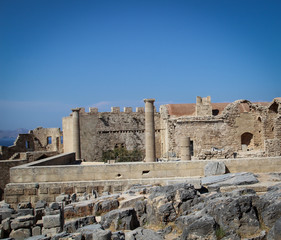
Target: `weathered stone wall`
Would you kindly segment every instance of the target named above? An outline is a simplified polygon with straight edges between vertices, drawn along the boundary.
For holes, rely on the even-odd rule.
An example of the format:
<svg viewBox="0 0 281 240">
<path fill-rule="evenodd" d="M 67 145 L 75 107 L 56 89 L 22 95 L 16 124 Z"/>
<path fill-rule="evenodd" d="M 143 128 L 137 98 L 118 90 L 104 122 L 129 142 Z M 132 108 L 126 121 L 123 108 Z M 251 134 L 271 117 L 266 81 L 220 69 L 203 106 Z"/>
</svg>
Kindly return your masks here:
<svg viewBox="0 0 281 240">
<path fill-rule="evenodd" d="M 2 160 L 11 159 L 15 159 L 17 154 L 21 153 L 35 151 L 52 151 L 63 152 L 63 145 L 61 141 L 62 134 L 59 128 L 44 128 L 40 127 L 30 131 L 28 134 L 19 134 L 14 144 L 14 145 L 8 147 L 0 146 L 0 159 Z"/>
<path fill-rule="evenodd" d="M 143 108 L 138 108 L 136 112 L 132 112 L 130 108 L 125 108 L 125 112 L 120 112 L 119 108 L 112 108 L 112 112 L 98 112 L 97 109 L 90 109 L 90 112 L 86 112 L 82 109 L 79 114 L 80 128 L 81 158 L 87 161 L 101 161 L 103 151 L 112 150 L 116 147 L 122 146 L 129 150 L 139 149 L 140 150 L 144 150 L 144 113 Z M 64 151 L 65 152 L 73 152 L 73 145 L 72 134 L 73 136 L 72 116 L 63 118 Z M 161 157 L 160 140 L 160 116 L 157 112 L 155 116 L 156 136 L 156 140 L 158 147 L 156 147 L 156 157 Z"/>
<path fill-rule="evenodd" d="M 181 138 L 185 136 L 190 138 L 193 144 L 193 154 L 196 158 L 213 157 L 219 157 L 216 155 L 207 154 L 214 148 L 226 152 L 221 157 L 228 158 L 238 154 L 243 155 L 243 151 L 247 151 L 266 152 L 264 144 L 265 140 L 274 139 L 281 139 L 281 127 L 280 114 L 276 110 L 276 106 L 273 102 L 273 110 L 267 107 L 249 102 L 245 100 L 239 100 L 230 104 L 226 107 L 221 115 L 215 116 L 209 116 L 208 114 L 204 116 L 185 116 L 177 117 L 168 115 L 165 106 L 161 106 L 161 125 L 163 130 L 161 136 L 162 151 L 164 157 L 173 156 L 180 157 L 180 146 L 179 142 Z M 277 150 L 275 156 L 279 156 L 281 152 Z M 264 153 L 257 153 L 261 155 Z"/>
<path fill-rule="evenodd" d="M 207 160 L 198 160 L 194 161 L 159 162 L 149 163 L 129 163 L 107 164 L 77 165 L 72 165 L 40 166 L 36 166 L 32 163 L 10 169 L 11 179 L 11 183 L 6 186 L 5 193 L 5 200 L 9 203 L 16 203 L 20 201 L 31 201 L 35 202 L 40 199 L 50 201 L 54 201 L 54 197 L 65 191 L 66 193 L 91 191 L 91 189 L 95 189 L 113 192 L 123 191 L 130 186 L 137 183 L 150 184 L 163 183 L 167 181 L 189 181 L 194 184 L 200 184 L 191 179 L 194 177 L 200 177 L 204 176 L 204 169 L 207 164 L 211 162 Z M 225 164 L 229 172 L 233 173 L 240 172 L 249 172 L 260 173 L 277 172 L 281 172 L 281 156 L 277 157 L 256 158 L 238 159 L 226 159 L 222 160 Z M 74 154 L 65 154 L 70 158 L 64 163 L 71 163 L 74 159 Z M 49 161 L 57 162 L 54 157 Z M 46 163 L 48 159 L 41 161 Z M 59 158 L 63 157 L 60 154 Z"/>
<path fill-rule="evenodd" d="M 31 162 L 35 161 L 39 159 L 45 158 L 56 155 L 58 153 L 56 152 L 52 152 L 40 151 L 38 152 L 28 152 L 19 154 L 20 159 L 10 160 L 1 160 L 0 163 L 1 174 L 0 175 L 0 200 L 2 200 L 5 187 L 10 181 L 10 168 L 25 164 Z"/>
</svg>

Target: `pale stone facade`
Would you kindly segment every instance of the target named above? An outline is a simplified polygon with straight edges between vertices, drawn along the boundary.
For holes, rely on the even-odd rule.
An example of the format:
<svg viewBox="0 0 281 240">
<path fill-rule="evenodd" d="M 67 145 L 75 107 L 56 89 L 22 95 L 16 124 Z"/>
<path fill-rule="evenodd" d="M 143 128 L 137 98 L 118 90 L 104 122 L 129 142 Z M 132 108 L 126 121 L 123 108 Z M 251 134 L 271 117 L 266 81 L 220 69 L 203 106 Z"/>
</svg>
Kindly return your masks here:
<svg viewBox="0 0 281 240">
<path fill-rule="evenodd" d="M 197 97 L 195 104 L 170 104 L 160 106 L 160 113 L 152 111 L 154 115 L 156 158 L 167 159 L 177 159 L 181 158 L 181 151 L 182 143 L 180 142 L 183 137 L 190 137 L 189 150 L 193 159 L 231 158 L 233 157 L 256 156 L 276 156 L 280 155 L 281 124 L 280 116 L 281 112 L 280 108 L 281 102 L 280 98 L 276 98 L 270 103 L 252 103 L 246 100 L 238 100 L 232 103 L 211 103 L 211 96 L 203 98 Z M 136 149 L 147 150 L 145 143 L 145 116 L 151 117 L 151 111 L 144 113 L 143 108 L 137 108 L 137 112 L 133 112 L 131 108 L 126 108 L 121 113 L 119 107 L 113 107 L 111 112 L 98 112 L 98 108 L 91 108 L 89 112 L 85 112 L 84 108 L 80 108 L 79 117 L 80 139 L 81 158 L 87 161 L 100 161 L 103 152 L 107 150 L 111 150 L 118 146 L 122 146 L 130 150 Z M 76 152 L 73 146 L 73 114 L 68 117 L 63 118 L 64 152 Z M 148 100 L 146 103 L 152 105 Z M 152 140 L 151 135 L 148 141 Z"/>
</svg>

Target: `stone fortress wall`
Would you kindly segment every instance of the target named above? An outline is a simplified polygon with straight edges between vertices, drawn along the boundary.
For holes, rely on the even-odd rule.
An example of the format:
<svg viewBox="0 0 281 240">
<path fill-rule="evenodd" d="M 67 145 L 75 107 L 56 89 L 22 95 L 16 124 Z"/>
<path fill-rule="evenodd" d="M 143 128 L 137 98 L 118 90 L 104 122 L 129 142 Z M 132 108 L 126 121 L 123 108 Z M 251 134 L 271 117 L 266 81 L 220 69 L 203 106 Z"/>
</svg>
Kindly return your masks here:
<svg viewBox="0 0 281 240">
<path fill-rule="evenodd" d="M 145 115 L 143 107 L 138 107 L 134 113 L 131 107 L 125 107 L 123 112 L 121 112 L 119 107 L 112 107 L 111 112 L 98 112 L 98 108 L 90 108 L 90 112 L 85 112 L 85 108 L 79 108 L 80 145 L 81 157 L 87 161 L 101 161 L 103 151 L 112 150 L 117 147 L 124 147 L 129 150 L 138 149 L 144 151 L 145 145 Z M 73 146 L 73 113 L 69 116 L 63 118 L 64 152 L 70 152 L 74 151 Z M 155 130 L 156 142 L 160 143 L 160 114 L 155 111 Z M 159 147 L 156 147 L 156 157 L 160 157 L 161 155 Z"/>
<path fill-rule="evenodd" d="M 280 156 L 281 125 L 280 116 L 281 110 L 280 105 L 280 98 L 276 98 L 270 103 L 252 103 L 246 100 L 238 100 L 232 103 L 211 103 L 211 97 L 202 98 L 198 96 L 195 104 L 170 104 L 160 106 L 160 112 L 154 112 L 155 137 L 156 158 L 167 159 L 177 159 L 181 158 L 181 144 L 180 142 L 183 137 L 190 137 L 190 151 L 193 159 L 206 159 L 227 158 L 251 156 Z M 112 150 L 116 147 L 122 146 L 130 150 L 136 148 L 144 151 L 146 149 L 145 144 L 145 114 L 143 108 L 137 108 L 136 112 L 132 112 L 132 108 L 126 108 L 121 113 L 119 107 L 113 107 L 111 112 L 98 112 L 98 108 L 90 108 L 90 112 L 85 112 L 84 108 L 74 110 L 79 118 L 76 123 L 79 125 L 78 135 L 81 158 L 87 161 L 100 161 L 103 151 Z M 63 118 L 64 152 L 78 152 L 73 146 L 73 112 L 70 116 Z"/>
<path fill-rule="evenodd" d="M 211 97 L 202 98 L 198 96 L 195 104 L 174 104 L 162 105 L 157 113 L 154 107 L 154 99 L 145 99 L 145 108 L 137 108 L 135 113 L 128 107 L 121 113 L 119 107 L 113 107 L 111 112 L 98 112 L 98 108 L 90 108 L 90 112 L 85 112 L 84 108 L 73 109 L 70 116 L 63 118 L 63 145 L 60 141 L 61 133 L 59 129 L 48 129 L 38 128 L 25 135 L 20 135 L 16 143 L 17 149 L 13 146 L 9 148 L 1 148 L 2 157 L 9 156 L 10 160 L 19 159 L 25 160 L 23 154 L 28 151 L 51 153 L 76 154 L 76 160 L 81 160 L 89 162 L 100 161 L 103 152 L 120 146 L 130 150 L 137 149 L 146 150 L 145 163 L 121 165 L 117 164 L 96 166 L 74 166 L 75 172 L 69 166 L 60 168 L 52 166 L 45 168 L 39 172 L 33 168 L 22 168 L 18 174 L 16 167 L 11 169 L 12 182 L 7 185 L 7 189 L 20 187 L 20 197 L 12 196 L 13 190 L 7 192 L 7 201 L 22 201 L 28 194 L 37 196 L 38 190 L 28 190 L 28 186 L 37 182 L 26 182 L 26 177 L 34 177 L 35 171 L 39 178 L 44 176 L 52 180 L 52 172 L 59 177 L 54 180 L 56 182 L 44 183 L 59 186 L 77 186 L 83 187 L 88 184 L 100 188 L 114 186 L 118 189 L 133 183 L 160 183 L 164 178 L 191 177 L 190 172 L 195 176 L 200 176 L 207 161 L 197 161 L 212 159 L 233 159 L 228 162 L 231 171 L 236 171 L 231 164 L 243 166 L 238 171 L 248 171 L 259 172 L 262 168 L 266 171 L 280 171 L 280 160 L 267 162 L 268 157 L 281 157 L 281 98 L 276 98 L 270 103 L 252 103 L 246 100 L 239 100 L 232 103 L 211 103 Z M 166 162 L 161 165 L 154 163 L 158 157 L 163 161 L 176 160 L 194 160 L 180 163 Z M 46 153 L 33 157 L 32 161 L 48 157 Z M 8 167 L 27 162 L 10 163 L 6 161 L 4 165 Z M 73 180 L 65 178 L 76 176 Z M 122 182 L 121 187 L 117 184 Z M 113 173 L 112 169 L 118 171 Z"/>
<path fill-rule="evenodd" d="M 161 117 L 163 128 L 162 138 L 164 148 L 163 152 L 175 152 L 176 156 L 180 156 L 180 140 L 182 136 L 188 136 L 192 142 L 193 147 L 192 151 L 194 156 L 199 159 L 224 158 L 249 155 L 254 156 L 280 156 L 280 137 L 281 131 L 280 127 L 281 123 L 280 114 L 280 99 L 275 99 L 270 103 L 252 103 L 246 100 L 239 100 L 224 106 L 224 104 L 218 104 L 221 109 L 213 108 L 208 100 L 203 109 L 200 105 L 205 104 L 198 100 L 196 106 L 196 115 L 168 115 L 168 105 L 161 106 L 161 111 L 165 117 Z"/>
</svg>

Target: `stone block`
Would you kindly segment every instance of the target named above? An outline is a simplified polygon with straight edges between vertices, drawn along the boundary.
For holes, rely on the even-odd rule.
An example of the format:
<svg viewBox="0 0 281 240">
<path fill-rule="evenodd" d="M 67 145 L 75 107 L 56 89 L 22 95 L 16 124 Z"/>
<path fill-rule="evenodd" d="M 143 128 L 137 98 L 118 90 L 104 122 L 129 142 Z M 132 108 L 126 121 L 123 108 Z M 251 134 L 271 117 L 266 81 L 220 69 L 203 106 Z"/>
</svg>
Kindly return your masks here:
<svg viewBox="0 0 281 240">
<path fill-rule="evenodd" d="M 34 223 L 34 216 L 30 215 L 25 215 L 27 216 L 22 216 L 18 217 L 11 222 L 11 229 L 15 229 L 14 230 L 22 228 L 26 228 L 31 227 Z"/>
<path fill-rule="evenodd" d="M 36 226 L 32 228 L 32 236 L 36 236 L 41 235 L 41 227 L 40 226 Z"/>
<path fill-rule="evenodd" d="M 204 169 L 204 176 L 206 177 L 208 176 L 221 175 L 226 173 L 226 167 L 224 163 L 225 162 L 211 162 L 207 164 Z"/>
<path fill-rule="evenodd" d="M 62 219 L 60 215 L 61 214 L 56 214 L 58 215 L 52 215 L 44 216 L 43 219 L 43 225 L 44 229 L 49 229 L 53 228 L 60 227 L 63 225 Z"/>
<path fill-rule="evenodd" d="M 18 240 L 25 239 L 31 236 L 31 232 L 30 229 L 24 228 L 20 228 L 22 229 L 12 230 L 11 234 L 10 232 L 10 237 L 15 239 Z"/>
<path fill-rule="evenodd" d="M 70 194 L 74 193 L 74 188 L 72 187 L 64 187 L 63 190 L 65 194 Z"/>
<path fill-rule="evenodd" d="M 120 113 L 120 107 L 111 107 L 111 112 L 114 113 Z"/>
<path fill-rule="evenodd" d="M 89 107 L 89 112 L 92 113 L 98 113 L 98 108 L 94 107 Z"/>
<path fill-rule="evenodd" d="M 76 192 L 78 193 L 82 193 L 86 192 L 86 187 L 76 187 Z"/>
<path fill-rule="evenodd" d="M 14 204 L 18 203 L 18 197 L 16 196 L 6 196 L 5 198 L 5 202 L 10 204 Z"/>
<path fill-rule="evenodd" d="M 10 218 L 6 218 L 6 219 L 2 221 L 2 226 L 4 231 L 9 232 L 11 228 L 11 223 Z"/>
<path fill-rule="evenodd" d="M 69 195 L 65 194 L 62 194 L 56 197 L 56 202 L 61 202 L 69 200 Z"/>
<path fill-rule="evenodd" d="M 53 188 L 50 188 L 49 190 L 51 195 L 52 194 L 60 194 L 61 192 L 61 188 L 57 187 Z"/>
<path fill-rule="evenodd" d="M 38 209 L 45 208 L 47 205 L 46 201 L 42 200 L 40 200 L 36 202 L 35 209 Z"/>
<path fill-rule="evenodd" d="M 48 194 L 48 188 L 40 187 L 39 189 L 39 193 L 42 194 Z"/>
<path fill-rule="evenodd" d="M 2 221 L 6 219 L 7 218 L 11 218 L 11 217 L 14 212 L 14 210 L 10 208 L 0 208 L 0 214 L 2 217 Z"/>
<path fill-rule="evenodd" d="M 15 195 L 23 195 L 24 193 L 24 192 L 23 188 L 6 188 L 5 190 L 5 194 L 6 196 Z"/>
<path fill-rule="evenodd" d="M 31 197 L 30 196 L 32 195 L 21 195 L 19 196 L 18 197 L 18 201 L 21 202 L 27 202 L 31 201 Z"/>
<path fill-rule="evenodd" d="M 37 189 L 35 188 L 27 188 L 29 189 L 24 189 L 24 193 L 27 195 L 36 195 L 37 193 Z"/>
<path fill-rule="evenodd" d="M 124 107 L 124 112 L 127 113 L 132 113 L 132 107 Z"/>
<path fill-rule="evenodd" d="M 28 209 L 29 208 L 25 209 L 18 209 L 17 212 L 17 216 L 21 216 L 32 215 L 34 214 L 34 210 L 32 208 Z"/>
<path fill-rule="evenodd" d="M 58 233 L 61 232 L 61 228 L 60 227 L 56 227 L 47 229 L 43 227 L 42 230 L 42 235 L 46 235 L 50 237 L 52 237 Z"/>
</svg>

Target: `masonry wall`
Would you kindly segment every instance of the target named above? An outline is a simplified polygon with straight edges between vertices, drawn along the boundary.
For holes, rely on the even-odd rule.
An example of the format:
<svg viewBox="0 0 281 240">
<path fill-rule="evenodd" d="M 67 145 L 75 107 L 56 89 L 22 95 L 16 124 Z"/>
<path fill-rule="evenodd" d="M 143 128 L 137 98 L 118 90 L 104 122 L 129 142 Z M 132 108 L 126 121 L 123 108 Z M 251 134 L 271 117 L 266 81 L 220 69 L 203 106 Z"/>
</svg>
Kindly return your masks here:
<svg viewBox="0 0 281 240">
<path fill-rule="evenodd" d="M 75 192 L 79 193 L 88 192 L 94 189 L 100 192 L 104 191 L 117 192 L 123 191 L 133 184 L 163 184 L 174 181 L 187 181 L 200 187 L 200 183 L 195 181 L 193 177 L 201 177 L 204 173 L 204 168 L 210 161 L 206 160 L 196 161 L 160 162 L 150 163 L 131 163 L 80 165 L 52 166 L 33 166 L 30 163 L 20 167 L 11 168 L 11 183 L 6 186 L 5 193 L 5 201 L 11 204 L 15 204 L 21 201 L 30 201 L 34 203 L 40 199 L 43 199 L 49 202 L 55 200 L 55 197 L 61 193 L 71 193 Z M 233 173 L 240 172 L 249 172 L 260 173 L 277 172 L 281 172 L 281 156 L 277 157 L 257 158 L 235 159 L 226 159 L 222 160 L 225 164 L 229 172 Z M 69 155 L 71 160 L 75 157 L 73 155 Z"/>
<path fill-rule="evenodd" d="M 179 141 L 183 135 L 190 137 L 193 144 L 193 149 L 195 158 L 203 159 L 206 158 L 218 157 L 217 155 L 213 156 L 210 152 L 212 148 L 222 150 L 223 154 L 219 158 L 226 158 L 233 157 L 235 153 L 242 156 L 244 151 L 249 152 L 254 151 L 261 156 L 279 156 L 278 144 L 274 141 L 275 151 L 273 146 L 265 148 L 265 141 L 271 139 L 280 139 L 281 133 L 280 120 L 279 113 L 275 111 L 271 111 L 266 107 L 253 104 L 246 100 L 242 101 L 237 101 L 228 105 L 222 114 L 217 116 L 186 116 L 178 117 L 165 115 L 165 107 L 162 107 L 161 116 L 163 116 L 161 122 L 163 131 L 162 134 L 162 144 L 164 156 L 174 155 L 180 158 L 180 152 Z M 274 150 L 276 153 L 275 155 L 271 154 Z M 271 151 L 270 155 L 267 151 Z M 266 143 L 269 146 L 269 142 Z"/>
<path fill-rule="evenodd" d="M 80 125 L 81 158 L 87 161 L 102 161 L 102 153 L 105 151 L 112 150 L 116 147 L 122 146 L 128 150 L 138 149 L 144 151 L 144 137 L 145 139 L 144 130 L 145 117 L 143 109 L 138 112 L 126 111 L 128 112 L 120 112 L 118 108 L 114 108 L 112 112 L 100 112 L 96 111 L 88 112 L 80 111 L 79 117 Z M 72 152 L 73 148 L 72 135 L 73 135 L 72 122 L 72 116 L 63 118 L 64 149 L 65 152 Z M 157 144 L 156 151 L 156 155 L 159 159 L 161 155 L 160 142 L 160 117 L 159 113 L 155 113 L 156 139 Z"/>
<path fill-rule="evenodd" d="M 3 195 L 6 184 L 10 183 L 10 168 L 29 163 L 30 162 L 36 161 L 36 160 L 53 156 L 57 154 L 57 152 L 53 152 L 40 151 L 36 152 L 31 152 L 23 153 L 19 154 L 20 159 L 10 160 L 1 160 L 0 163 L 0 170 L 1 168 L 0 177 L 0 200 L 4 199 L 3 198 Z"/>
<path fill-rule="evenodd" d="M 21 153 L 37 151 L 57 151 L 58 153 L 63 152 L 63 145 L 61 141 L 62 134 L 59 128 L 44 128 L 40 127 L 30 131 L 28 134 L 19 134 L 14 144 L 14 145 L 8 147 L 0 146 L 0 159 L 3 160 L 11 159 L 16 159 L 18 154 Z M 49 142 L 47 141 L 49 137 Z"/>
</svg>

